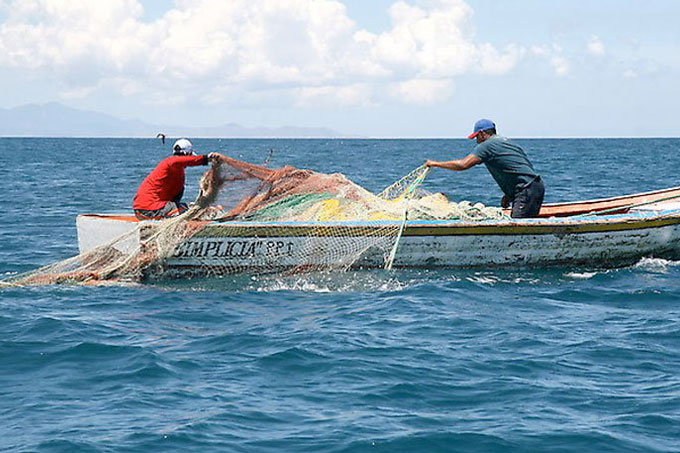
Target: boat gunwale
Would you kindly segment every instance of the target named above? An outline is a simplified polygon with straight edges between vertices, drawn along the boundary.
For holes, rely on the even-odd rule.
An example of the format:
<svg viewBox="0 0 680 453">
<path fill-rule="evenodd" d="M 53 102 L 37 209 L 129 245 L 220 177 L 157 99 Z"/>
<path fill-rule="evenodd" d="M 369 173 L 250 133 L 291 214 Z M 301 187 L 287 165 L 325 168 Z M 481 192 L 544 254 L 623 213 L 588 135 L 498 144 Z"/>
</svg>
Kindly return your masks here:
<svg viewBox="0 0 680 453">
<path fill-rule="evenodd" d="M 675 193 L 672 198 L 676 198 L 680 199 L 680 186 L 669 188 L 620 196 L 570 202 L 549 203 L 542 206 L 538 216 L 540 218 L 557 217 L 571 217 L 585 214 L 598 215 L 598 212 L 604 212 L 624 213 L 639 204 L 653 204 L 657 202 L 662 203 L 668 199 L 663 196 Z M 509 214 L 510 210 L 505 208 L 504 212 Z"/>
<path fill-rule="evenodd" d="M 408 221 L 402 235 L 406 237 L 423 236 L 450 236 L 473 235 L 481 236 L 502 235 L 560 235 L 642 230 L 652 228 L 660 228 L 680 224 L 680 210 L 672 210 L 662 214 L 650 213 L 641 213 L 609 216 L 605 219 L 593 217 L 585 217 L 576 222 L 568 222 L 562 219 L 524 219 L 508 221 L 491 221 L 466 223 L 447 221 Z M 306 236 L 339 237 L 345 236 L 354 237 L 374 235 L 377 229 L 398 226 L 398 222 L 388 221 L 381 224 L 375 222 L 331 223 L 323 223 L 315 224 L 298 222 L 276 223 L 230 222 L 216 222 L 207 224 L 205 229 L 197 233 L 196 237 L 291 237 Z"/>
<path fill-rule="evenodd" d="M 680 223 L 680 209 L 649 211 L 601 216 L 584 216 L 480 221 L 475 223 L 457 220 L 408 220 L 402 236 L 455 235 L 515 235 L 538 234 L 567 234 L 635 230 L 667 226 Z M 401 222 L 390 220 L 379 221 L 311 222 L 244 222 L 232 221 L 228 222 L 212 221 L 206 222 L 206 228 L 196 235 L 202 238 L 219 231 L 230 235 L 242 237 L 249 236 L 269 237 L 298 236 L 308 234 L 327 236 L 357 236 L 374 234 L 377 228 L 397 228 Z M 116 220 L 125 220 L 117 216 L 113 216 L 84 214 L 80 216 Z M 142 221 L 141 224 L 153 228 L 157 223 L 153 221 Z M 244 229 L 242 233 L 234 230 Z M 343 232 L 338 235 L 338 228 Z"/>
<path fill-rule="evenodd" d="M 628 199 L 648 196 L 653 195 L 660 195 L 676 191 L 680 192 L 680 186 L 679 186 L 669 188 L 620 196 L 611 197 L 586 200 L 582 200 L 571 202 L 562 202 L 543 204 L 542 208 L 566 207 L 569 206 L 577 206 L 585 204 L 593 204 L 607 202 L 619 201 Z"/>
</svg>

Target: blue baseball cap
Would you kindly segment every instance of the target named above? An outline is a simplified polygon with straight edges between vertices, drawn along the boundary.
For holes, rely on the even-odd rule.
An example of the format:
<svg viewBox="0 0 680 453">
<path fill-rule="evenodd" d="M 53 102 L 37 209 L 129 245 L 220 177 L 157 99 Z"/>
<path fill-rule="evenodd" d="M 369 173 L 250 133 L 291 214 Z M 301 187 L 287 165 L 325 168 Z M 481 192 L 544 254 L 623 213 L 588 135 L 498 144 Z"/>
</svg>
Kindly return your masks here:
<svg viewBox="0 0 680 453">
<path fill-rule="evenodd" d="M 488 119 L 479 119 L 475 124 L 473 133 L 467 139 L 472 139 L 476 137 L 480 132 L 490 129 L 495 129 L 496 127 L 494 122 Z"/>
</svg>

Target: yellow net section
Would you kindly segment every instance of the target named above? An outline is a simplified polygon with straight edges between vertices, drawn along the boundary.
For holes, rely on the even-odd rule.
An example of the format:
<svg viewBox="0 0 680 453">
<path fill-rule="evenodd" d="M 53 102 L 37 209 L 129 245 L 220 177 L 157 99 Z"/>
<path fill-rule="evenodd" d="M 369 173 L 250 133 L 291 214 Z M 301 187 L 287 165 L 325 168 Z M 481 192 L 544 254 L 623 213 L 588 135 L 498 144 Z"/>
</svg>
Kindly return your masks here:
<svg viewBox="0 0 680 453">
<path fill-rule="evenodd" d="M 354 265 L 377 267 L 391 267 L 406 220 L 458 219 L 469 221 L 506 218 L 500 209 L 462 203 L 452 203 L 441 194 L 428 193 L 420 187 L 429 170 L 421 166 L 377 195 L 359 186 L 340 174 L 324 174 L 288 166 L 278 169 L 271 169 L 225 157 L 213 163 L 200 181 L 200 195 L 190 209 L 181 216 L 161 221 L 142 221 L 132 231 L 77 256 L 15 277 L 5 284 L 34 285 L 63 283 L 98 284 L 113 281 L 140 281 L 174 277 L 217 276 L 239 273 L 297 273 L 322 270 L 342 271 Z"/>
</svg>

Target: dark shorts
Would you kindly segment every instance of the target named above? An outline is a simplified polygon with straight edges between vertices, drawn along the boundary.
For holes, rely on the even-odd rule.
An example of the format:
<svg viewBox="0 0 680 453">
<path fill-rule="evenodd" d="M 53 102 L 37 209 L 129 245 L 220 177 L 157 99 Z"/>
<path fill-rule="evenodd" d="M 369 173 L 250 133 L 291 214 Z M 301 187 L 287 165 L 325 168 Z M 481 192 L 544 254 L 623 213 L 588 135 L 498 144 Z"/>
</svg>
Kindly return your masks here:
<svg viewBox="0 0 680 453">
<path fill-rule="evenodd" d="M 545 188 L 542 180 L 540 176 L 532 182 L 517 194 L 512 204 L 511 218 L 530 218 L 537 217 L 544 199 Z"/>
<path fill-rule="evenodd" d="M 169 201 L 163 208 L 156 210 L 135 210 L 135 216 L 140 220 L 159 220 L 176 216 L 184 212 L 188 209 L 188 205 L 185 203 Z"/>
</svg>

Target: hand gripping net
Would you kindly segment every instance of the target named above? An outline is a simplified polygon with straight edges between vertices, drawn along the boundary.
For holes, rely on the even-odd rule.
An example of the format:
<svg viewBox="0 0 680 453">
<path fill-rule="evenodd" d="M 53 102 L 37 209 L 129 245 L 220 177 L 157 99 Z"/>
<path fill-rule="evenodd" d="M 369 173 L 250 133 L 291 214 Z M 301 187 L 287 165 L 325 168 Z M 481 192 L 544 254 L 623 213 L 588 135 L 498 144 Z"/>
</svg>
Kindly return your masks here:
<svg viewBox="0 0 680 453">
<path fill-rule="evenodd" d="M 134 230 L 103 245 L 74 257 L 15 277 L 4 284 L 100 283 L 110 281 L 139 281 L 169 277 L 218 276 L 237 273 L 294 273 L 323 270 L 345 270 L 354 265 L 377 267 L 391 265 L 406 219 L 460 219 L 470 221 L 504 217 L 501 210 L 467 203 L 451 203 L 441 194 L 428 193 L 419 188 L 429 169 L 422 166 L 376 195 L 353 183 L 341 174 L 324 174 L 287 166 L 276 170 L 225 157 L 214 163 L 201 179 L 199 196 L 190 209 L 180 216 L 166 220 L 141 222 Z"/>
</svg>

